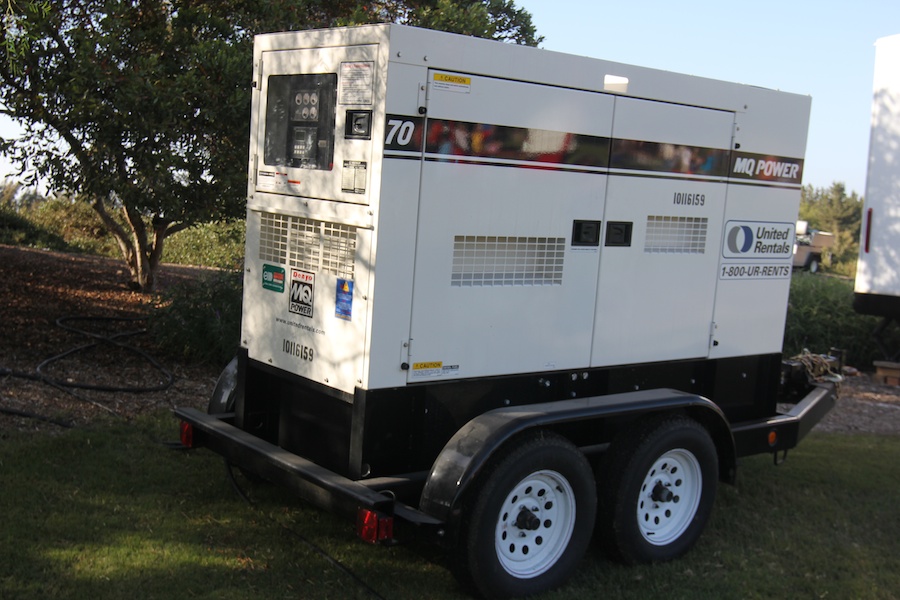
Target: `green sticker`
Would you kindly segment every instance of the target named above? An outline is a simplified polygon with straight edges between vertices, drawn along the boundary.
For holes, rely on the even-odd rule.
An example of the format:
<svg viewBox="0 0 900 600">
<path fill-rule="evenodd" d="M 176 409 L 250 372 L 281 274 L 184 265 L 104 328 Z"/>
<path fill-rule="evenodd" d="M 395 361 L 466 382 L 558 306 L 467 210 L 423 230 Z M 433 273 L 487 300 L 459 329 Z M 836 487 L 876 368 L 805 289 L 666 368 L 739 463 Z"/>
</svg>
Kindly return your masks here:
<svg viewBox="0 0 900 600">
<path fill-rule="evenodd" d="M 281 293 L 283 293 L 285 288 L 285 269 L 281 267 L 265 264 L 263 265 L 262 284 L 263 288 Z"/>
</svg>

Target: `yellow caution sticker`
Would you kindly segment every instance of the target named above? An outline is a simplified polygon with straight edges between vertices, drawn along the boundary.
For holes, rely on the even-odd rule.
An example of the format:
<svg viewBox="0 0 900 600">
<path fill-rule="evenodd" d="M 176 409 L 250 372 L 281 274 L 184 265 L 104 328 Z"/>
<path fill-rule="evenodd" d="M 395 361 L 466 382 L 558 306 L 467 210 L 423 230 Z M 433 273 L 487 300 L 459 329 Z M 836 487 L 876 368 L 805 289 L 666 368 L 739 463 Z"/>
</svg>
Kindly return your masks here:
<svg viewBox="0 0 900 600">
<path fill-rule="evenodd" d="M 467 76 L 447 73 L 433 73 L 433 89 L 437 90 L 468 94 L 471 88 L 472 78 Z"/>
<path fill-rule="evenodd" d="M 428 362 L 413 362 L 411 375 L 412 379 L 425 379 L 438 378 L 443 375 L 443 361 L 432 361 Z"/>
<path fill-rule="evenodd" d="M 471 78 L 469 77 L 458 75 L 454 75 L 442 73 L 434 73 L 434 80 L 445 83 L 451 83 L 459 85 L 471 85 Z"/>
<path fill-rule="evenodd" d="M 444 363 L 441 362 L 420 362 L 416 363 L 413 363 L 413 371 L 422 370 L 441 369 Z"/>
</svg>

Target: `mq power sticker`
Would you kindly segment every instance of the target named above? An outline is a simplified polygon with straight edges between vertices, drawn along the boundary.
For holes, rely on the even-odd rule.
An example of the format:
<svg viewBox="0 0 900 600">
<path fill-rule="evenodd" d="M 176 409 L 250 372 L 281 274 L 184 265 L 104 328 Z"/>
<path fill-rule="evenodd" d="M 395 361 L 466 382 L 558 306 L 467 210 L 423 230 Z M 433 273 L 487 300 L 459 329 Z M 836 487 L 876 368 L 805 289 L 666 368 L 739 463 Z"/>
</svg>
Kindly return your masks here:
<svg viewBox="0 0 900 600">
<path fill-rule="evenodd" d="M 312 318 L 314 313 L 314 295 L 315 273 L 292 269 L 291 274 L 291 287 L 289 301 L 289 312 Z"/>
</svg>

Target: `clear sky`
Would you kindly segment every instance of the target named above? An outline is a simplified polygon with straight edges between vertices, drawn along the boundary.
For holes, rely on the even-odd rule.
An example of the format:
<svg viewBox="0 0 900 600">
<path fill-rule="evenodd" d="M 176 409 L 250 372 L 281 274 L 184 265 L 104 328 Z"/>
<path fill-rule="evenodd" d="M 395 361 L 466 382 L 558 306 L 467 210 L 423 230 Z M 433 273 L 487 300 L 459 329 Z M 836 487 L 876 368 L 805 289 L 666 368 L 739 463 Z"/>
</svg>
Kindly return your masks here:
<svg viewBox="0 0 900 600">
<path fill-rule="evenodd" d="M 516 5 L 529 11 L 547 49 L 812 95 L 812 112 L 803 182 L 825 188 L 835 181 L 844 182 L 849 190 L 864 195 L 868 147 L 875 39 L 900 33 L 900 0 L 752 0 L 748 1 L 698 0 L 675 2 L 660 0 L 516 0 Z M 0 137 L 12 134 L 6 121 L 0 120 Z M 5 161 L 0 156 L 0 176 L 10 171 Z"/>
<path fill-rule="evenodd" d="M 878 38 L 900 33 L 900 0 L 753 0 L 747 1 L 697 0 L 677 2 L 657 0 L 517 0 L 515 4 L 531 13 L 539 35 L 545 36 L 541 48 L 781 90 L 812 96 L 812 111 L 803 183 L 825 188 L 837 180 L 846 184 L 848 190 L 864 195 L 868 148 L 874 62 L 874 42 Z"/>
</svg>

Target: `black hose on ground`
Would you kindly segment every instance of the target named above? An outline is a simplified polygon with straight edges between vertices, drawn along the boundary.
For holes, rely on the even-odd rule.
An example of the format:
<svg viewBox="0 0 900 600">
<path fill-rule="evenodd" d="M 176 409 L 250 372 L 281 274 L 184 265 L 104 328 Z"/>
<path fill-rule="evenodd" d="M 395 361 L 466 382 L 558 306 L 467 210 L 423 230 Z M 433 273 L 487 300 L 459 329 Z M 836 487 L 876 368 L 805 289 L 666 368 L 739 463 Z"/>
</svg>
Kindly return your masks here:
<svg viewBox="0 0 900 600">
<path fill-rule="evenodd" d="M 139 348 L 130 345 L 120 340 L 145 333 L 147 329 L 140 329 L 116 333 L 111 335 L 104 335 L 73 326 L 69 323 L 78 321 L 97 322 L 133 322 L 144 321 L 147 317 L 107 317 L 67 316 L 58 318 L 54 323 L 61 328 L 84 335 L 95 341 L 69 349 L 42 361 L 33 372 L 15 371 L 0 367 L 0 377 L 12 377 L 37 381 L 50 385 L 73 396 L 78 400 L 90 403 L 117 416 L 121 416 L 109 407 L 78 395 L 72 390 L 77 389 L 111 392 L 143 393 L 162 391 L 169 388 L 174 382 L 174 375 L 166 369 L 154 358 Z M 76 382 L 53 378 L 44 372 L 45 367 L 73 354 L 94 348 L 101 344 L 108 344 L 141 357 L 163 376 L 163 381 L 157 385 L 141 386 L 118 386 L 104 385 L 87 382 Z M 1 413 L 36 419 L 66 427 L 72 427 L 71 423 L 29 412 L 0 406 Z"/>
<path fill-rule="evenodd" d="M 140 349 L 118 340 L 147 332 L 143 329 L 116 333 L 112 335 L 102 335 L 66 324 L 73 321 L 112 322 L 133 322 L 144 321 L 147 317 L 100 317 L 68 316 L 57 319 L 56 324 L 64 329 L 84 335 L 97 341 L 73 348 L 45 360 L 37 366 L 36 372 L 44 382 L 58 385 L 63 387 L 112 392 L 145 393 L 166 390 L 174 381 L 174 376 L 150 355 Z M 102 385 L 80 382 L 73 382 L 53 379 L 43 373 L 44 367 L 75 353 L 96 347 L 101 343 L 107 343 L 137 355 L 141 357 L 163 375 L 165 380 L 160 384 L 153 386 L 116 386 Z"/>
</svg>

